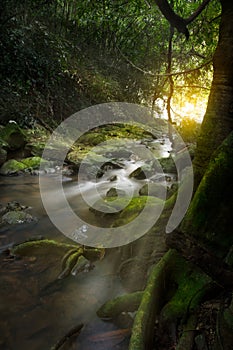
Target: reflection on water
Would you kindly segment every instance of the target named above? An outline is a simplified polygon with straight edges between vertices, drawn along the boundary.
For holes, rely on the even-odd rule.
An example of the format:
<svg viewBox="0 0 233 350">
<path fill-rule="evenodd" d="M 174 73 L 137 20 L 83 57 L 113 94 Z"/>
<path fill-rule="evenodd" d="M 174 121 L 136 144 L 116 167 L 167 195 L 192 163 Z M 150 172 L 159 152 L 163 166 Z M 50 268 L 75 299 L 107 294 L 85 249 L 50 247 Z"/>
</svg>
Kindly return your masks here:
<svg viewBox="0 0 233 350">
<path fill-rule="evenodd" d="M 35 350 L 48 349 L 71 329 L 81 323 L 85 325 L 83 331 L 84 336 L 80 333 L 80 343 L 77 349 L 100 349 L 103 344 L 103 340 L 91 340 L 91 333 L 110 331 L 117 328 L 112 324 L 103 322 L 96 317 L 96 310 L 107 300 L 124 292 L 117 276 L 113 274 L 114 265 L 116 260 L 114 255 L 108 255 L 103 261 L 95 263 L 95 269 L 86 274 L 68 278 L 54 283 L 61 267 L 59 262 L 51 250 L 51 256 L 46 258 L 42 257 L 27 257 L 26 259 L 13 261 L 5 254 L 1 254 L 0 281 L 1 279 L 0 298 L 1 302 L 0 309 L 1 313 L 0 326 L 1 337 L 0 344 L 0 349 L 25 349 L 31 349 Z M 32 207 L 30 212 L 38 218 L 38 222 L 34 223 L 0 227 L 0 242 L 1 246 L 14 242 L 21 242 L 33 236 L 44 236 L 48 238 L 55 238 L 61 241 L 69 240 L 56 230 L 47 217 L 40 199 L 37 177 L 25 176 L 21 177 L 1 178 L 1 203 L 6 203 L 12 200 L 16 200 L 25 205 Z M 65 184 L 68 194 L 71 187 L 77 188 L 77 182 L 70 179 Z M 48 177 L 48 182 L 56 181 L 56 177 Z M 108 342 L 113 338 L 116 345 L 116 337 L 109 337 Z M 123 338 L 118 341 L 122 342 Z"/>
<path fill-rule="evenodd" d="M 1 314 L 0 325 L 1 338 L 0 343 L 0 349 L 8 350 L 31 349 L 35 350 L 48 349 L 67 333 L 71 329 L 81 323 L 85 326 L 79 335 L 67 349 L 97 350 L 101 349 L 127 349 L 128 335 L 128 330 L 122 329 L 122 325 L 114 325 L 109 322 L 104 322 L 96 317 L 96 310 L 107 300 L 125 292 L 118 278 L 114 273 L 118 259 L 117 252 L 108 252 L 106 257 L 101 261 L 95 263 L 95 269 L 86 274 L 70 277 L 64 280 L 56 280 L 61 268 L 60 258 L 52 250 L 50 256 L 32 256 L 16 260 L 10 259 L 8 255 L 4 253 L 0 255 L 0 298 L 1 302 L 0 307 Z M 24 205 L 31 207 L 30 214 L 38 218 L 37 222 L 8 226 L 0 226 L 0 248 L 10 244 L 22 242 L 33 237 L 42 237 L 70 242 L 50 221 L 43 207 L 39 190 L 39 178 L 30 176 L 20 176 L 16 177 L 0 177 L 0 203 L 6 204 L 14 199 Z M 123 191 L 130 197 L 138 193 L 143 184 L 147 183 L 147 179 L 138 181 L 134 178 L 129 178 L 130 173 L 143 164 L 138 160 L 128 160 L 123 169 L 109 169 L 96 182 L 89 180 L 84 180 L 80 183 L 77 178 L 63 178 L 63 186 L 66 197 L 71 207 L 83 220 L 98 225 L 98 219 L 88 208 L 100 197 L 104 198 L 109 190 L 113 187 Z M 50 198 L 57 199 L 56 184 L 59 179 L 58 175 L 51 175 L 44 178 Z M 61 206 L 57 211 L 57 215 L 61 215 L 61 220 L 66 220 L 66 209 Z M 169 144 L 165 142 L 164 155 L 168 155 Z M 154 141 L 154 147 L 160 147 L 159 141 Z M 108 180 L 114 176 L 114 181 Z"/>
</svg>

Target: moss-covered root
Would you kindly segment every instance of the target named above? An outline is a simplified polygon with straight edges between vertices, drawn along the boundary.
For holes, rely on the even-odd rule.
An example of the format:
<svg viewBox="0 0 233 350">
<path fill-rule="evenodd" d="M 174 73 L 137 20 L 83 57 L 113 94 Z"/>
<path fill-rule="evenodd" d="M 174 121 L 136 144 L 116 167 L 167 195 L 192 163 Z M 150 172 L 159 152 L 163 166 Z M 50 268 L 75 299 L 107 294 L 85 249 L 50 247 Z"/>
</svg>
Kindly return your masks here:
<svg viewBox="0 0 233 350">
<path fill-rule="evenodd" d="M 41 240 L 33 240 L 21 243 L 12 247 L 10 251 L 12 255 L 21 256 L 47 255 L 51 253 L 52 252 L 50 251 L 55 249 L 57 253 L 65 254 L 65 253 L 73 248 L 78 248 L 78 246 L 64 243 L 60 243 L 53 240 L 43 239 Z"/>
<path fill-rule="evenodd" d="M 165 324 L 174 323 L 179 319 L 185 320 L 189 314 L 191 312 L 197 308 L 206 293 L 213 288 L 214 284 L 213 280 L 201 270 L 194 265 L 187 261 L 181 256 L 177 253 L 174 252 L 172 266 L 170 263 L 169 271 L 170 277 L 171 275 L 170 285 L 175 284 L 177 287 L 173 295 L 163 308 L 160 314 L 160 318 L 161 322 Z"/>
<path fill-rule="evenodd" d="M 164 295 L 165 290 L 164 289 L 165 284 L 164 281 L 165 276 L 167 267 L 172 263 L 176 254 L 174 250 L 169 250 L 152 270 L 149 277 L 142 299 L 133 324 L 132 333 L 130 341 L 129 350 L 142 350 L 149 349 L 152 342 L 153 334 L 154 323 L 156 315 L 158 315 L 163 303 L 161 296 Z"/>
<path fill-rule="evenodd" d="M 131 293 L 123 295 L 122 295 L 112 300 L 108 301 L 104 304 L 98 309 L 97 314 L 100 318 L 111 318 L 115 317 L 121 313 L 122 312 L 133 312 L 137 310 L 141 302 L 143 294 L 143 292 L 133 292 L 135 293 Z"/>
<path fill-rule="evenodd" d="M 142 300 L 135 318 L 130 343 L 129 350 L 143 350 L 151 348 L 152 344 L 154 323 L 157 314 L 159 316 L 161 325 L 166 325 L 172 324 L 181 319 L 185 323 L 190 314 L 197 308 L 206 292 L 213 288 L 214 284 L 212 279 L 195 266 L 187 261 L 174 250 L 169 250 L 152 270 L 148 280 L 147 285 L 143 294 Z M 165 298 L 169 300 L 164 307 Z M 172 297 L 170 290 L 175 288 L 172 292 Z"/>
<path fill-rule="evenodd" d="M 81 247 L 77 249 L 72 249 L 65 254 L 65 255 L 62 262 L 62 272 L 59 274 L 58 279 L 62 279 L 69 276 L 72 270 L 75 266 L 79 260 L 83 253 L 83 248 Z"/>
</svg>

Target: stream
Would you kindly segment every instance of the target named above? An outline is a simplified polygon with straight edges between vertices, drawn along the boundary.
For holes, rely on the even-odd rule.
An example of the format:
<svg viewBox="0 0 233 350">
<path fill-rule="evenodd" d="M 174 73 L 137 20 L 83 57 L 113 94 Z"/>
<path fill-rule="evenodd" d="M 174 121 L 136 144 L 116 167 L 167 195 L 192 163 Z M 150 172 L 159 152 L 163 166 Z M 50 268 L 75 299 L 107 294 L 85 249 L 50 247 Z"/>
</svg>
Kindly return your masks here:
<svg viewBox="0 0 233 350">
<path fill-rule="evenodd" d="M 1 198 L 0 202 L 4 205 L 12 201 L 17 201 L 26 206 L 30 207 L 29 213 L 37 218 L 36 222 L 13 225 L 6 225 L 0 226 L 0 248 L 2 252 L 0 256 L 0 273 L 1 277 L 0 300 L 0 309 L 1 313 L 0 324 L 0 350 L 14 350 L 18 349 L 29 350 L 50 349 L 53 345 L 73 328 L 82 323 L 84 326 L 80 334 L 73 337 L 68 345 L 61 347 L 61 349 L 104 350 L 119 349 L 123 350 L 128 348 L 129 335 L 126 330 L 129 325 L 128 315 L 114 323 L 100 319 L 95 315 L 98 308 L 106 301 L 126 292 L 119 278 L 116 274 L 116 265 L 119 260 L 117 250 L 108 252 L 103 260 L 95 262 L 95 268 L 89 272 L 75 276 L 71 276 L 63 280 L 57 280 L 60 267 L 60 262 L 53 251 L 49 257 L 27 257 L 23 259 L 12 259 L 4 253 L 5 248 L 12 243 L 16 244 L 30 239 L 43 237 L 73 244 L 71 240 L 63 235 L 50 221 L 41 201 L 39 186 L 39 180 L 37 176 L 24 175 L 15 177 L 0 177 Z M 84 219 L 93 224 L 98 224 L 96 216 L 88 210 L 89 206 L 85 202 L 92 204 L 96 201 L 96 193 L 103 197 L 113 187 L 123 191 L 128 195 L 137 194 L 142 185 L 148 182 L 148 179 L 140 180 L 129 178 L 129 174 L 144 163 L 139 159 L 131 159 L 124 163 L 124 167 L 120 169 L 107 169 L 101 178 L 95 184 L 90 180 L 81 180 L 76 177 L 63 176 L 63 188 L 70 206 Z M 51 197 L 56 197 L 56 191 L 54 185 L 58 179 L 58 174 L 43 175 Z M 115 176 L 115 182 L 108 180 Z M 96 192 L 92 192 L 95 185 Z"/>
</svg>

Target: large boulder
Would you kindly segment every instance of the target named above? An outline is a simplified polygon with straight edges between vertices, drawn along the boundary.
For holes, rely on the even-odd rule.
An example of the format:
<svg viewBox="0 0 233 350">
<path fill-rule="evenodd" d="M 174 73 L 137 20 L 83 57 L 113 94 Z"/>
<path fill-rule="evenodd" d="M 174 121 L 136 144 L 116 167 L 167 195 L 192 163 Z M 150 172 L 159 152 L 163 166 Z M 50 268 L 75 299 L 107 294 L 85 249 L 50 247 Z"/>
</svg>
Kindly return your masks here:
<svg viewBox="0 0 233 350">
<path fill-rule="evenodd" d="M 0 137 L 1 141 L 5 143 L 7 148 L 11 151 L 13 151 L 21 149 L 25 146 L 26 142 L 26 136 L 22 129 L 20 128 L 16 122 L 9 122 L 6 126 L 0 129 Z"/>
</svg>

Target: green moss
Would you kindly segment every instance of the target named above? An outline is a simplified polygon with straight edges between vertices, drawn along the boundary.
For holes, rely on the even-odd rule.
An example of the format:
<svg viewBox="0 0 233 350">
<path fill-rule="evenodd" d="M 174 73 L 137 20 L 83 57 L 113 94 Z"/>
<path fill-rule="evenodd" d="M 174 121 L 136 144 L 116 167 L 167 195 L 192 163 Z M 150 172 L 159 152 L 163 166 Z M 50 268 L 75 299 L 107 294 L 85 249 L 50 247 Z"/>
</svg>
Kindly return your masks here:
<svg viewBox="0 0 233 350">
<path fill-rule="evenodd" d="M 79 249 L 77 248 L 80 246 L 63 243 L 60 243 L 53 240 L 50 240 L 45 239 L 41 240 L 37 240 L 21 243 L 15 246 L 11 249 L 11 254 L 14 255 L 24 256 L 45 255 L 50 254 L 52 250 L 58 250 L 63 254 L 69 250 L 73 248 Z"/>
<path fill-rule="evenodd" d="M 89 209 L 97 215 L 102 217 L 111 216 L 114 220 L 113 227 L 117 227 L 128 223 L 137 217 L 146 205 L 149 213 L 151 210 L 151 215 L 153 215 L 154 211 L 157 206 L 161 206 L 164 202 L 161 199 L 153 197 L 141 196 L 130 198 L 126 197 L 108 197 L 103 201 L 99 201 L 94 204 L 94 208 Z"/>
<path fill-rule="evenodd" d="M 79 138 L 79 142 L 83 143 L 84 144 L 95 146 L 106 141 L 106 138 L 104 134 L 98 133 L 93 132 L 91 133 L 87 133 L 83 135 Z"/>
<path fill-rule="evenodd" d="M 207 170 L 197 190 L 181 226 L 181 230 L 185 233 L 193 235 L 203 242 L 219 256 L 223 256 L 227 254 L 229 248 L 233 243 L 232 229 L 233 223 L 233 219 L 232 215 L 233 209 L 233 201 L 232 197 L 233 189 L 233 184 L 232 180 L 233 176 L 233 134 L 232 132 L 215 153 L 210 162 Z"/>
<path fill-rule="evenodd" d="M 13 225 L 15 224 L 28 223 L 34 221 L 36 221 L 37 220 L 30 215 L 30 214 L 23 211 L 10 211 L 8 212 L 2 216 L 2 222 L 5 223 Z"/>
<path fill-rule="evenodd" d="M 18 149 L 24 146 L 26 140 L 26 136 L 23 130 L 15 123 L 8 123 L 5 127 L 0 129 L 0 140 L 2 140 L 1 143 L 5 143 L 5 147 L 6 145 L 9 149 L 14 150 Z"/>
<path fill-rule="evenodd" d="M 40 167 L 41 159 L 40 157 L 31 157 L 27 158 L 23 159 L 22 158 L 21 163 L 25 164 L 27 168 L 38 168 Z"/>
<path fill-rule="evenodd" d="M 162 319 L 166 322 L 172 322 L 179 318 L 183 317 L 191 310 L 196 308 L 199 304 L 203 296 L 212 284 L 212 279 L 208 276 L 181 257 L 182 256 L 177 255 L 174 260 L 174 266 L 171 267 L 170 272 L 172 278 L 172 282 L 176 284 L 178 287 L 173 295 L 167 304 L 166 304 L 161 312 Z"/>
<path fill-rule="evenodd" d="M 139 306 L 142 299 L 143 293 L 144 292 L 133 292 L 135 293 L 131 293 L 123 295 L 122 295 L 112 300 L 108 301 L 98 309 L 97 314 L 100 318 L 112 317 L 116 316 L 122 312 L 131 312 L 136 311 Z"/>
<path fill-rule="evenodd" d="M 164 278 L 167 267 L 169 265 L 173 262 L 176 255 L 175 251 L 169 250 L 158 263 L 154 267 L 151 272 L 143 295 L 142 300 L 136 315 L 135 318 L 132 330 L 132 333 L 130 341 L 129 350 L 138 350 L 149 349 L 151 344 L 151 340 L 153 336 L 153 333 L 155 316 L 158 315 L 160 310 L 162 306 L 163 300 L 161 300 L 161 295 L 164 295 L 165 291 L 165 284 Z"/>
<path fill-rule="evenodd" d="M 4 175 L 8 175 L 16 173 L 23 170 L 27 169 L 27 165 L 26 165 L 21 162 L 17 161 L 13 159 L 11 159 L 4 163 L 0 169 L 0 174 Z"/>
<path fill-rule="evenodd" d="M 9 160 L 3 164 L 0 170 L 0 174 L 4 175 L 8 175 L 29 169 L 35 169 L 39 168 L 42 163 L 43 166 L 47 166 L 51 163 L 38 157 L 27 157 L 29 158 L 25 158 L 19 161 L 12 159 Z"/>
</svg>

